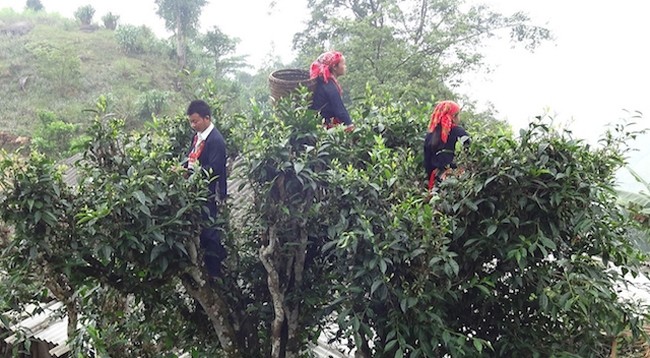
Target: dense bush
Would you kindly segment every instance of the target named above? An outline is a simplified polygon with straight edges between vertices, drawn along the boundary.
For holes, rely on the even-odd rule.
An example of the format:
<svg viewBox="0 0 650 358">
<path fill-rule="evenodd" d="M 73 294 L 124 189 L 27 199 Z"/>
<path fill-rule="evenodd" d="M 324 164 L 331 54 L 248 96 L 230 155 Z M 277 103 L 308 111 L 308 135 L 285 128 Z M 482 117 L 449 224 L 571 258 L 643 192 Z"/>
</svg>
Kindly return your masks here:
<svg viewBox="0 0 650 358">
<path fill-rule="evenodd" d="M 616 204 L 614 173 L 622 165 L 625 142 L 636 134 L 623 126 L 617 126 L 602 139 L 602 147 L 593 148 L 567 133 L 556 132 L 545 121 L 533 123 L 516 138 L 493 135 L 481 135 L 466 158 L 466 173 L 460 180 L 443 184 L 440 203 L 443 212 L 453 218 L 451 249 L 458 254 L 458 293 L 454 300 L 440 302 L 443 312 L 454 319 L 451 323 L 455 330 L 490 342 L 494 356 L 552 356 L 556 355 L 601 356 L 608 354 L 612 341 L 621 331 L 630 328 L 637 333 L 646 310 L 633 303 L 621 300 L 613 283 L 623 280 L 622 275 L 632 272 L 634 276 L 639 274 L 641 254 L 635 250 L 630 240 L 634 231 L 631 223 Z"/>
<path fill-rule="evenodd" d="M 113 14 L 110 12 L 101 17 L 105 28 L 110 30 L 114 30 L 117 28 L 117 24 L 120 17 L 121 16 Z"/>
<path fill-rule="evenodd" d="M 95 8 L 90 5 L 86 5 L 78 8 L 74 13 L 74 17 L 83 25 L 90 25 L 92 22 L 93 17 L 95 13 Z"/>
<path fill-rule="evenodd" d="M 298 104 L 285 101 L 271 107 L 254 103 L 247 121 L 215 112 L 215 125 L 241 144 L 240 159 L 231 176 L 242 185 L 231 189 L 231 198 L 220 217 L 229 254 L 222 277 L 211 285 L 205 284 L 198 241 L 206 181 L 200 174 L 186 178 L 175 168 L 192 138 L 184 116 L 154 119 L 146 132 L 126 134 L 122 122 L 98 116 L 94 122 L 76 193 L 65 186 L 55 166 L 35 153 L 27 163 L 9 158 L 2 162 L 0 213 L 3 220 L 16 228 L 11 247 L 3 252 L 2 263 L 15 277 L 34 280 L 27 272 L 40 272 L 65 303 L 70 315 L 80 311 L 88 320 L 74 342 L 89 339 L 100 353 L 118 356 L 159 356 L 198 347 L 192 354 L 209 356 L 250 357 L 299 356 L 329 323 L 337 329 L 335 340 L 347 338 L 363 357 L 488 357 L 605 356 L 614 338 L 626 330 L 638 337 L 646 309 L 620 298 L 616 290 L 623 273 L 639 274 L 640 254 L 629 243 L 629 222 L 616 205 L 612 188 L 614 171 L 623 164 L 624 141 L 634 134 L 621 126 L 605 136 L 602 147 L 593 147 L 551 128 L 543 121 L 535 123 L 515 137 L 503 131 L 472 132 L 472 146 L 457 159 L 465 171 L 448 177 L 428 201 L 419 154 L 431 104 L 394 103 L 370 94 L 358 110 L 357 129 L 350 134 L 339 128 L 324 130 L 316 113 L 307 109 L 305 92 Z M 494 128 L 494 124 L 470 120 L 467 128 Z"/>
<path fill-rule="evenodd" d="M 54 87 L 52 90 L 58 91 L 60 94 L 69 95 L 74 94 L 80 85 L 81 71 L 81 61 L 78 55 L 69 50 L 67 47 L 57 47 L 45 42 L 29 42 L 25 47 L 37 60 L 35 63 L 40 75 L 51 82 Z"/>
<path fill-rule="evenodd" d="M 70 154 L 71 144 L 74 139 L 78 137 L 79 131 L 79 125 L 66 122 L 60 118 L 54 113 L 47 111 L 42 111 L 38 113 L 38 122 L 34 127 L 32 143 L 35 149 L 43 153 L 47 153 L 55 158 L 62 158 Z"/>
<path fill-rule="evenodd" d="M 171 94 L 165 91 L 153 89 L 145 92 L 140 95 L 136 103 L 138 110 L 139 117 L 142 119 L 149 119 L 153 116 L 157 116 L 161 114 L 165 108 L 167 101 Z"/>
<path fill-rule="evenodd" d="M 133 55 L 134 54 L 140 54 L 148 52 L 157 47 L 157 40 L 152 32 L 147 26 L 122 25 L 116 30 L 115 34 L 118 44 L 124 53 Z"/>
<path fill-rule="evenodd" d="M 26 8 L 35 11 L 42 11 L 44 8 L 40 0 L 27 0 L 26 3 Z"/>
</svg>

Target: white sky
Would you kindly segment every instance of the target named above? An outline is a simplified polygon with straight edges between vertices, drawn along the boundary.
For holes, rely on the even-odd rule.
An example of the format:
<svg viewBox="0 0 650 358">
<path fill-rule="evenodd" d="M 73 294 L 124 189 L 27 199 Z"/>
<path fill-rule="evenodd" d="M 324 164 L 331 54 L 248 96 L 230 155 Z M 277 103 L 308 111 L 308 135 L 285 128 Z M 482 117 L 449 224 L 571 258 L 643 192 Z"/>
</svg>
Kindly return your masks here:
<svg viewBox="0 0 650 358">
<path fill-rule="evenodd" d="M 629 117 L 623 110 L 640 111 L 645 115 L 640 121 L 643 127 L 649 127 L 650 103 L 650 22 L 646 19 L 650 11 L 650 2 L 643 0 L 594 1 L 590 0 L 486 0 L 482 2 L 507 15 L 517 11 L 529 13 L 535 23 L 547 26 L 554 32 L 556 40 L 543 46 L 534 53 L 512 48 L 502 41 L 489 44 L 487 61 L 495 68 L 491 73 L 469 75 L 461 90 L 482 105 L 492 103 L 502 117 L 508 120 L 516 130 L 527 125 L 529 120 L 539 114 L 550 113 L 558 123 L 573 130 L 576 136 L 593 142 L 602 134 L 607 124 Z M 279 56 L 287 62 L 292 57 L 291 46 L 293 35 L 303 28 L 308 15 L 306 0 L 210 0 L 200 19 L 203 31 L 215 25 L 228 35 L 240 38 L 239 54 L 249 55 L 249 63 L 258 66 L 271 54 Z M 78 7 L 90 4 L 96 9 L 95 21 L 109 11 L 120 16 L 120 23 L 145 24 L 162 36 L 166 34 L 163 21 L 155 14 L 156 7 L 153 0 L 41 0 L 47 11 L 70 17 Z M 650 134 L 634 146 L 642 149 L 631 158 L 631 166 L 646 178 L 650 178 Z M 0 0 L 0 8 L 11 7 L 19 11 L 24 8 L 25 0 Z M 629 177 L 621 179 L 627 183 L 632 182 Z"/>
<path fill-rule="evenodd" d="M 650 23 L 647 18 L 650 13 L 650 2 L 642 0 L 593 1 L 584 0 L 488 0 L 488 4 L 505 13 L 522 10 L 528 13 L 536 23 L 544 24 L 554 32 L 556 40 L 543 46 L 534 53 L 509 49 L 503 45 L 490 49 L 488 62 L 498 67 L 495 71 L 486 75 L 475 75 L 466 83 L 465 92 L 483 103 L 490 102 L 516 128 L 524 127 L 536 115 L 548 113 L 554 117 L 556 122 L 573 131 L 575 136 L 594 143 L 610 123 L 619 123 L 622 118 L 631 118 L 625 111 L 640 111 L 644 117 L 635 121 L 639 124 L 638 128 L 649 128 L 650 124 Z M 631 155 L 629 165 L 644 178 L 650 182 L 650 133 L 630 144 L 639 150 Z M 618 178 L 625 190 L 638 191 L 645 188 L 633 180 L 627 171 L 621 171 Z"/>
</svg>

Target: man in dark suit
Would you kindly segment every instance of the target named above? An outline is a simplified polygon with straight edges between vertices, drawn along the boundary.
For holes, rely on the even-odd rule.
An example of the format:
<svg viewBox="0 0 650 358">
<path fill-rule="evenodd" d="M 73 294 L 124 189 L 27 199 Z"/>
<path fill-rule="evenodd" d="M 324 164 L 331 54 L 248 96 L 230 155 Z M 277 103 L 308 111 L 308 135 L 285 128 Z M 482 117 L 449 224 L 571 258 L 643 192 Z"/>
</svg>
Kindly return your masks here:
<svg viewBox="0 0 650 358">
<path fill-rule="evenodd" d="M 203 219 L 208 221 L 217 217 L 217 203 L 225 201 L 227 194 L 226 169 L 226 146 L 223 136 L 214 126 L 211 120 L 211 110 L 208 104 L 201 100 L 195 100 L 190 103 L 186 112 L 190 125 L 196 132 L 193 142 L 188 154 L 187 167 L 190 171 L 195 167 L 197 161 L 200 166 L 212 179 L 209 185 L 210 197 L 207 203 Z M 206 226 L 202 231 L 200 237 L 201 246 L 204 250 L 204 260 L 208 273 L 212 278 L 220 275 L 221 262 L 227 255 L 226 251 L 221 242 L 219 230 L 211 226 Z"/>
</svg>

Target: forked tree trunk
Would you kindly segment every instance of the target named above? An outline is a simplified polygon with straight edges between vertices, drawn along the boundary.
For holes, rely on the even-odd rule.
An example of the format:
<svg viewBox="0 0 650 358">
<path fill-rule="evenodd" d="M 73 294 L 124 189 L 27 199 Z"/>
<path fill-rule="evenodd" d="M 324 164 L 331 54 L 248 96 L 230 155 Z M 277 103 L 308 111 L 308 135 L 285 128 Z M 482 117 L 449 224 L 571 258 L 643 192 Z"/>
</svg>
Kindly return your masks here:
<svg viewBox="0 0 650 358">
<path fill-rule="evenodd" d="M 289 282 L 294 282 L 290 290 L 299 291 L 303 289 L 303 277 L 308 239 L 307 232 L 303 224 L 297 230 L 299 234 L 298 243 L 294 248 L 293 257 L 293 264 L 292 271 L 288 271 L 289 274 L 293 274 L 293 277 L 288 277 Z M 294 306 L 285 308 L 288 328 L 287 333 L 287 339 L 286 358 L 298 357 L 302 348 L 298 335 L 301 330 L 300 314 L 301 306 L 298 301 Z"/>
<path fill-rule="evenodd" d="M 276 250 L 279 250 L 279 243 L 276 231 L 276 227 L 273 225 L 268 228 L 267 234 L 268 236 L 268 244 L 260 248 L 259 257 L 267 272 L 267 284 L 271 295 L 274 312 L 274 317 L 271 329 L 271 358 L 278 358 L 283 357 L 282 336 L 282 330 L 285 320 L 285 308 L 284 304 L 286 287 L 282 287 L 280 280 L 280 276 L 274 258 L 277 254 Z"/>
<path fill-rule="evenodd" d="M 199 247 L 200 245 L 198 237 L 185 242 L 191 262 L 193 266 L 188 271 L 188 275 L 182 278 L 183 285 L 189 294 L 201 304 L 212 325 L 219 340 L 222 348 L 226 353 L 228 358 L 235 358 L 244 357 L 243 349 L 239 345 L 234 327 L 229 319 L 230 313 L 230 309 L 218 289 L 212 289 L 203 278 L 199 267 L 203 262 L 203 257 L 199 253 Z"/>
<path fill-rule="evenodd" d="M 44 270 L 45 286 L 49 289 L 53 296 L 65 305 L 68 319 L 67 332 L 68 337 L 72 336 L 77 328 L 78 316 L 80 305 L 77 297 L 66 276 L 58 273 L 50 267 L 50 263 L 46 261 L 43 261 L 42 266 Z"/>
<path fill-rule="evenodd" d="M 183 284 L 188 293 L 200 303 L 210 320 L 219 340 L 221 346 L 228 358 L 243 358 L 244 355 L 240 346 L 239 348 L 237 337 L 235 331 L 228 318 L 229 309 L 222 297 L 220 292 L 212 289 L 207 285 L 196 287 L 196 283 L 190 278 L 183 279 Z"/>
<path fill-rule="evenodd" d="M 260 259 L 267 271 L 267 282 L 274 309 L 274 319 L 272 323 L 272 343 L 271 358 L 290 358 L 299 357 L 302 348 L 299 336 L 301 329 L 300 315 L 301 307 L 300 303 L 291 304 L 285 300 L 289 291 L 298 291 L 303 289 L 303 276 L 308 240 L 307 232 L 303 226 L 299 227 L 297 231 L 299 235 L 298 240 L 289 240 L 297 243 L 287 258 L 287 254 L 280 255 L 281 248 L 276 226 L 270 226 L 267 232 L 268 244 L 260 249 Z"/>
</svg>

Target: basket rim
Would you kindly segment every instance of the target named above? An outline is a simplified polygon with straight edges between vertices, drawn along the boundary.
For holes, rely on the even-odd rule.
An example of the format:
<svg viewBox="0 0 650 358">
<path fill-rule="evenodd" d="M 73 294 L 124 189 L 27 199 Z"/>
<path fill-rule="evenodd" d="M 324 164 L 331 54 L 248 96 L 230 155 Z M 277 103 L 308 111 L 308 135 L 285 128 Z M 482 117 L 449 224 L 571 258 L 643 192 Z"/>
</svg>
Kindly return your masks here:
<svg viewBox="0 0 650 358">
<path fill-rule="evenodd" d="M 273 74 L 281 72 L 296 72 L 305 73 L 309 73 L 309 71 L 305 69 L 299 68 L 283 68 L 285 69 L 280 69 L 272 71 L 271 74 Z"/>
<path fill-rule="evenodd" d="M 283 69 L 274 71 L 269 74 L 269 80 L 278 81 L 289 81 L 293 82 L 298 81 L 306 81 L 311 80 L 310 76 L 308 71 L 300 69 Z M 291 74 L 300 75 L 302 78 L 297 78 L 289 79 L 279 78 L 278 75 L 282 75 L 285 74 Z"/>
<path fill-rule="evenodd" d="M 301 86 L 307 87 L 313 92 L 313 88 L 316 84 L 316 78 L 310 78 L 310 72 L 301 68 L 284 68 L 273 71 L 269 74 L 268 79 L 271 95 L 271 97 L 277 100 L 293 92 Z"/>
</svg>

